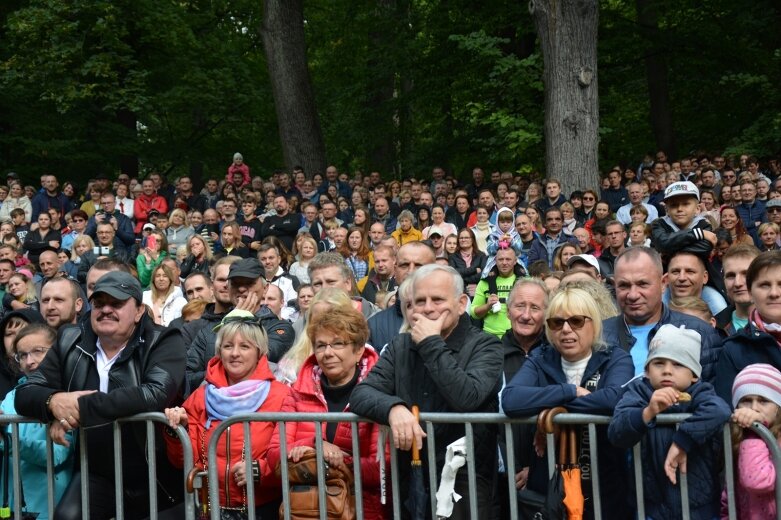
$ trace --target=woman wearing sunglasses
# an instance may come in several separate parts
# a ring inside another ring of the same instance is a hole
[[[528,359],[502,392],[502,408],[509,417],[529,417],[547,409],[563,406],[571,413],[610,415],[621,395],[621,387],[635,375],[631,356],[620,348],[604,344],[602,338],[602,321],[598,305],[590,294],[583,289],[564,285],[552,298],[545,314],[545,333],[550,344],[540,348]],[[629,518],[626,505],[626,490],[621,487],[627,482],[624,452],[608,444],[605,426],[597,426],[597,443],[599,447],[599,470],[602,493],[601,519]],[[527,485],[528,489],[544,494],[547,489],[549,472],[543,446],[534,445],[538,456],[531,464]],[[583,476],[590,475],[588,457],[589,439],[584,426],[578,438]],[[582,488],[588,497],[591,492],[591,483],[585,478]],[[595,518],[595,513],[587,509],[586,518]]]
[[[223,420],[235,415],[256,412],[279,412],[283,401],[289,391],[288,387],[276,381],[267,363],[268,343],[266,332],[251,312],[237,309],[227,314],[217,327],[216,354],[208,363],[204,384],[194,391],[181,407],[166,408],[165,413],[172,428],[179,424],[188,429],[196,467],[203,469],[207,466],[207,449],[214,431]],[[250,422],[251,447],[246,447],[243,429],[239,423],[223,432],[217,444],[217,470],[220,495],[219,505],[213,503],[211,507],[219,507],[223,518],[246,518],[247,507],[254,507],[258,518],[275,518],[281,501],[281,486],[273,468],[266,461],[266,454],[275,426],[273,422]],[[166,435],[166,445],[171,462],[182,461],[182,446],[174,436]],[[255,505],[247,505],[247,483],[254,484]],[[245,457],[251,457],[253,475],[246,474]]]

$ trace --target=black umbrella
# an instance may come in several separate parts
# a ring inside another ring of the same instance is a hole
[[[411,454],[412,458],[411,463],[411,469],[409,477],[409,486],[407,499],[404,504],[412,520],[425,520],[428,501],[428,496],[424,484],[424,476],[418,447],[416,442],[413,438]],[[415,417],[416,421],[419,421],[419,409],[417,405],[412,405],[412,412]]]

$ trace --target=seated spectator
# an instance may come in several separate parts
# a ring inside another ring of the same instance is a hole
[[[186,278],[191,274],[200,272],[208,276],[210,264],[212,260],[212,252],[207,241],[201,235],[195,234],[188,239],[186,247],[186,255],[181,264],[181,274],[182,278]]]
[[[154,322],[158,325],[167,326],[174,320],[180,317],[184,306],[188,302],[181,296],[181,291],[177,291],[174,282],[175,275],[167,265],[159,264],[152,270],[150,289],[143,292],[143,303],[151,309]]]
[[[241,239],[240,228],[236,222],[225,222],[222,227],[220,234],[220,240],[214,244],[214,255],[236,256],[243,258],[249,258],[251,254],[250,250],[244,245]]]
[[[32,278],[32,274],[29,270],[23,269],[13,274],[9,279],[6,292],[2,302],[4,313],[28,308],[37,311],[39,310],[39,305],[36,288]]]
[[[168,254],[167,240],[162,231],[154,230],[141,244],[140,253],[136,260],[136,264],[138,272],[138,277],[143,289],[149,288],[152,278],[152,271],[167,258]]]
[[[305,284],[310,283],[308,268],[309,262],[314,258],[317,253],[317,244],[311,236],[306,236],[301,238],[298,250],[297,260],[290,266],[289,273],[290,275],[295,277],[300,283]]]

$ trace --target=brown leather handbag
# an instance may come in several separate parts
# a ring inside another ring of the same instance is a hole
[[[290,516],[291,520],[319,519],[319,502],[317,476],[318,472],[316,454],[313,450],[303,455],[298,462],[288,462]],[[325,461],[323,467],[325,483],[326,516],[328,520],[356,520],[354,477],[351,470],[331,467]],[[285,503],[280,505],[280,519],[284,519]],[[279,465],[276,470],[277,474],[281,476],[281,470]]]

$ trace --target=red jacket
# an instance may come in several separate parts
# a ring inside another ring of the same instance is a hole
[[[222,435],[217,447],[217,467],[220,495],[220,506],[225,507],[242,507],[245,499],[245,489],[236,485],[235,480],[228,472],[229,468],[242,460],[242,452],[244,444],[243,425],[238,423],[229,427]],[[255,498],[257,506],[281,497],[281,483],[274,471],[274,466],[269,465],[266,460],[267,451],[274,431],[274,422],[252,422],[250,427],[252,443],[251,455],[253,460],[259,461],[260,469],[260,484],[255,486]],[[201,386],[183,403],[188,415],[188,430],[193,450],[195,464],[203,468],[212,432],[220,423],[219,419],[212,420],[210,429],[206,432],[205,425],[207,418],[205,396],[206,386]],[[289,391],[288,387],[276,381],[267,364],[267,359],[262,357],[250,379],[271,381],[271,388],[267,397],[257,412],[278,412]],[[217,356],[208,362],[205,381],[219,387],[229,386],[221,361]],[[169,460],[176,466],[181,467],[183,463],[182,448],[178,440],[165,436],[167,445]]]
[[[237,165],[232,163],[227,170],[226,178],[226,182],[233,184],[233,173],[241,173],[243,177],[242,183],[239,188],[251,183],[250,168],[245,164]]]
[[[134,217],[136,221],[135,233],[137,234],[141,233],[143,226],[148,220],[148,214],[152,209],[156,210],[160,213],[166,213],[168,208],[165,198],[159,195],[155,194],[148,196],[142,193],[135,199],[134,206]]]
[[[379,462],[377,458],[377,449],[379,426],[373,423],[364,422],[359,425],[359,444],[364,514],[365,519],[385,519],[384,507],[381,503]],[[328,406],[323,395],[320,380],[321,371],[313,355],[306,360],[290,393],[285,399],[282,406],[282,412],[322,413],[328,412]],[[286,423],[287,449],[299,446],[315,447],[315,426],[312,422]],[[338,423],[333,442],[348,454],[352,453],[352,431],[351,422]],[[372,348],[366,347],[360,362],[359,382],[363,380],[378,360],[378,355]],[[279,428],[276,428],[267,455],[268,464],[275,468],[279,463],[280,457]],[[348,465],[353,463],[352,456],[346,456],[345,461]],[[388,452],[386,452],[386,468],[390,468]],[[326,432],[326,423],[321,430]],[[344,411],[349,412],[349,405]]]

